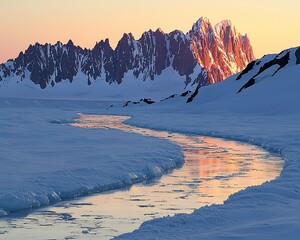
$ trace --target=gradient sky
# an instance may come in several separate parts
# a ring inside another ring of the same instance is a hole
[[[0,62],[4,62],[8,59],[17,57],[18,53],[25,50],[29,45],[36,42],[45,43],[54,43],[59,40],[65,43],[71,38],[76,45],[89,48],[102,39],[109,38],[112,46],[115,47],[117,42],[122,36],[124,32],[132,32],[137,40],[144,31],[151,29],[156,30],[159,26],[165,33],[177,29],[186,32],[191,29],[193,23],[202,16],[208,17],[213,24],[225,19],[231,20],[241,34],[247,33],[253,45],[255,56],[259,58],[264,54],[279,52],[284,49],[300,45],[300,19],[299,14],[300,4],[299,0],[220,0],[153,0],[149,1],[135,0],[0,0],[0,18],[1,22],[0,49]]]

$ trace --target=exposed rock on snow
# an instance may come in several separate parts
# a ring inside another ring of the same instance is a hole
[[[261,80],[271,75],[273,76],[288,65],[292,66],[297,64],[298,59],[297,58],[297,54],[298,48],[297,51],[294,47],[294,49],[289,49],[282,52],[270,60],[269,59],[270,55],[261,59],[261,61],[254,61],[249,64],[236,79],[237,80],[241,79],[244,75],[250,72],[252,75],[251,79],[238,91],[238,93],[247,88],[255,84],[256,79],[261,79]],[[256,63],[257,67],[256,69],[260,69],[257,71],[251,71]],[[296,55],[296,59],[292,58],[291,60],[290,56]],[[252,74],[255,73],[254,75]]]

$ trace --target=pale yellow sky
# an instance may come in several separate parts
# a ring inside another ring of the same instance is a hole
[[[252,43],[256,57],[260,57],[265,54],[278,52],[286,48],[300,45],[300,19],[299,14],[300,0],[253,0],[249,1],[239,0],[160,0],[143,1],[139,0],[40,0],[0,0],[0,20],[1,24],[0,47],[0,62],[4,62],[9,58],[15,58],[20,51],[24,51],[29,45],[37,42],[44,43],[48,42],[53,43],[59,40],[66,43],[71,38],[75,44],[84,47],[91,48],[99,40],[109,38],[113,48],[124,32],[132,32],[135,38],[139,38],[144,31],[160,27],[163,31],[168,32],[177,29],[187,32],[191,28],[193,23],[202,16],[208,17],[213,24],[225,19],[231,20],[241,34],[247,33]]]

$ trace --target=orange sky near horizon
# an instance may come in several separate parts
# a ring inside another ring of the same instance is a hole
[[[17,57],[20,51],[24,51],[29,45],[36,42],[45,43],[55,43],[59,40],[65,44],[71,38],[76,45],[83,47],[92,48],[96,42],[106,38],[110,39],[112,47],[116,46],[117,42],[122,36],[124,32],[132,32],[137,40],[145,30],[161,28],[165,33],[178,29],[186,32],[190,30],[194,22],[202,16],[208,17],[213,25],[224,19],[230,19],[239,32],[243,34],[247,33],[254,49],[255,56],[258,58],[265,54],[279,52],[284,49],[300,45],[299,17],[300,1],[296,0],[252,0],[251,2],[242,0],[184,0],[152,0],[147,2],[139,0],[114,0],[110,1],[98,0],[9,0],[0,0],[1,35],[0,40],[0,63],[4,62],[11,58]]]

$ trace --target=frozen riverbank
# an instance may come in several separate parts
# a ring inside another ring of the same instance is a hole
[[[31,107],[23,105],[23,101],[19,102],[21,106],[17,107],[7,106],[8,100],[1,109],[6,114],[1,114],[0,119],[1,126],[0,131],[0,166],[0,216],[12,212],[34,208],[60,201],[97,192],[124,187],[155,176],[159,176],[183,163],[183,157],[179,147],[169,142],[152,137],[145,137],[135,134],[126,133],[116,130],[94,129],[89,130],[72,127],[62,123],[70,121],[77,116],[76,111],[68,111],[57,108],[41,107],[36,100]]]

